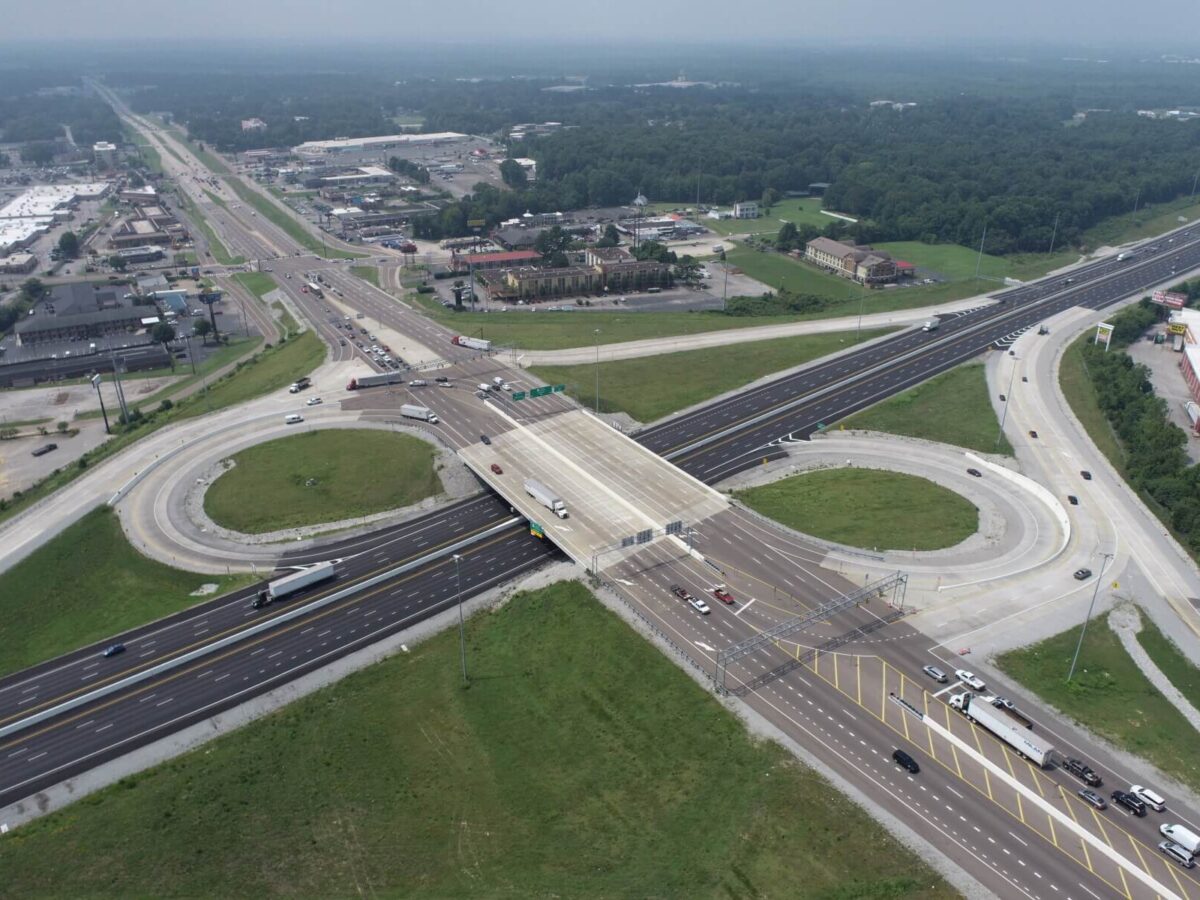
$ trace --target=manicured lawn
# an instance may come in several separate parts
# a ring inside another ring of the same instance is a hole
[[[14,567],[0,575],[0,663],[0,675],[9,673],[185,608],[206,598],[189,596],[206,583],[218,584],[220,594],[253,582],[253,576],[222,577],[183,572],[144,557],[127,542],[115,512],[102,505]]]
[[[863,290],[859,285],[820,271],[814,267],[781,253],[756,251],[748,247],[740,246],[727,252],[727,261],[743,270],[745,274],[773,288],[825,297],[832,302],[827,309],[806,317],[823,318],[856,314],[860,306]],[[865,312],[906,309],[927,306],[999,290],[1003,285],[982,278],[945,282],[937,284],[866,291]]]
[[[695,210],[694,204],[675,204],[667,203],[651,204],[651,208],[655,213],[678,212],[716,233],[698,238],[702,245],[714,243],[721,236],[733,234],[775,234],[785,221],[799,225],[809,224],[822,228],[837,220],[821,213],[821,197],[784,200],[776,203],[769,212],[757,219],[709,219],[705,214]],[[730,210],[730,206],[721,206],[721,210]],[[693,210],[692,214],[684,213],[688,208]]]
[[[793,476],[777,482],[735,493],[737,498],[756,511],[796,530],[830,541],[873,550],[933,550],[953,546],[978,531],[978,509],[963,497],[924,478],[900,473],[854,468],[819,470]]]
[[[846,428],[885,432],[937,441],[987,453],[1013,454],[1007,438],[1001,438],[998,446],[999,423],[990,403],[983,363],[968,363],[945,372],[924,383],[892,397],[875,406],[849,417],[841,424]]]
[[[638,421],[649,422],[749,383],[763,376],[804,363],[853,346],[856,342],[854,331],[758,341],[751,343],[602,363],[600,367],[600,404],[602,412],[624,411]],[[566,383],[569,394],[589,407],[595,404],[595,366],[586,364],[571,366],[536,366],[530,370],[550,384]],[[863,331],[861,340],[866,341],[890,332],[886,330]]]
[[[378,266],[350,266],[351,273],[368,282],[377,288],[380,287]]]
[[[235,176],[229,176],[225,180],[238,196],[247,204],[286,233],[299,244],[311,251],[329,258],[356,258],[364,255],[325,246],[319,238],[308,231],[304,225],[272,200],[251,188]]]
[[[209,411],[238,404],[286,386],[302,375],[310,372],[324,361],[327,347],[310,331],[253,357],[238,371],[209,387],[207,391],[194,394],[179,411],[181,418],[205,414]]]
[[[1192,705],[1200,709],[1200,670],[1183,654],[1172,640],[1161,632],[1149,617],[1142,613],[1142,631],[1137,635],[1139,643],[1175,688],[1179,690]]]
[[[955,891],[827,783],[771,743],[756,741],[700,687],[573,582],[519,595],[498,611],[473,617],[467,625],[471,689],[462,689],[456,629],[363,671],[247,727],[11,833],[0,845],[6,892],[13,896],[342,897],[671,897],[722,900],[733,897],[951,898]]]
[[[259,533],[356,517],[403,507],[440,493],[443,487],[434,469],[434,450],[430,444],[412,436],[381,431],[330,429],[302,432],[244,449],[232,457],[234,464],[209,487],[204,500],[205,511],[218,524],[240,532]]]
[[[1108,626],[1106,617],[1097,617],[1088,627],[1075,675],[1069,685],[1065,681],[1079,635],[1078,626],[1032,646],[1000,655],[998,666],[1056,709],[1123,749],[1139,755],[1195,789],[1200,789],[1200,759],[1194,751],[1197,732],[1142,674]]]
[[[1125,454],[1106,416],[1100,407],[1095,389],[1087,374],[1082,349],[1093,336],[1089,333],[1078,338],[1064,352],[1059,372],[1060,386],[1071,409],[1080,420],[1092,441],[1118,471],[1124,472]]]
[[[981,260],[976,250],[953,244],[927,244],[915,241],[878,243],[872,246],[888,251],[894,258],[906,260],[919,267],[928,269],[952,280],[974,279],[978,262],[980,278],[1000,280],[1006,277],[1021,278],[1038,277],[1051,269],[1073,262],[1078,258],[1078,253],[1072,252],[1050,254],[1023,254],[1019,256],[994,256],[984,252]]]
[[[1200,216],[1200,204],[1188,196],[1174,201],[1142,209],[1137,212],[1114,217],[1104,220],[1084,233],[1084,244],[1090,248],[1106,245],[1113,245],[1135,240],[1153,237],[1183,225],[1178,219],[1181,215],[1190,222]]]

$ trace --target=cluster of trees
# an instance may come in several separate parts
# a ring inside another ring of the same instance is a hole
[[[109,105],[98,98],[81,96],[49,96],[27,93],[0,97],[0,142],[29,144],[65,139],[64,125],[69,127],[73,138],[80,147],[90,148],[93,143],[103,140],[117,142],[122,140],[122,130],[119,120]]]
[[[1107,353],[1100,347],[1086,345],[1083,352],[1088,374],[1096,390],[1099,404],[1120,440],[1125,453],[1125,467],[1128,480],[1137,489],[1144,492],[1165,510],[1172,526],[1193,551],[1200,551],[1200,468],[1190,464],[1186,451],[1187,435],[1169,420],[1165,401],[1155,396],[1147,367],[1134,363],[1126,353],[1111,351]],[[1159,315],[1157,309],[1144,302],[1114,317],[1113,345],[1125,345],[1139,337]]]
[[[0,335],[7,334],[20,321],[24,318],[36,303],[46,295],[48,289],[38,278],[29,278],[22,284],[20,292],[14,301],[4,306],[0,306]]]
[[[404,158],[393,156],[388,159],[388,168],[392,171],[404,176],[419,184],[429,184],[431,180],[430,172],[424,167]]]
[[[776,316],[818,312],[828,307],[828,300],[822,297],[804,293],[795,293],[784,289],[777,292],[764,294],[760,296],[738,296],[729,298],[726,302],[726,314],[733,316]]]

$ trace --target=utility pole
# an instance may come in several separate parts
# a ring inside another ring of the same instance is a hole
[[[465,642],[465,631],[462,604],[460,569],[461,554],[454,554],[457,602],[458,606],[460,630],[460,649],[464,688],[469,685],[467,669]]]
[[[1057,227],[1059,220],[1060,213],[1056,213],[1052,234],[1052,238],[1050,244],[1049,254],[1052,254],[1056,238]]]
[[[727,300],[727,293],[729,268],[725,253],[723,250],[721,255],[724,272],[724,279],[722,301],[722,313],[726,312]]]
[[[975,279],[978,280],[981,266],[984,245],[986,238],[987,228],[986,223],[982,235],[975,274]]]
[[[1008,406],[1011,401],[1013,386],[1015,380],[1016,364],[1015,358],[1009,357],[1013,359],[1013,363],[1007,394],[1006,392],[997,438],[994,446],[998,448],[1003,436],[1003,431],[1006,419]]]
[[[1097,577],[1092,598],[1089,604],[1088,612],[1084,622],[1067,678],[1068,684],[1073,676],[1080,653],[1084,637],[1091,618],[1106,564],[1113,558],[1113,554],[1104,553],[1100,571]]]
[[[1198,170],[1195,177],[1194,177],[1192,190],[1191,192],[1191,196],[1194,200],[1197,188],[1197,183],[1200,182],[1200,170]]]
[[[1140,199],[1140,192],[1141,190],[1139,186],[1137,193],[1135,197],[1135,202],[1133,210],[1133,215],[1136,216],[1137,211],[1139,207]]]

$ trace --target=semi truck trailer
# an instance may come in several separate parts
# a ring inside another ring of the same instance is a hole
[[[273,581],[259,591],[252,605],[256,608],[262,608],[279,599],[334,576],[334,567],[332,562],[320,562]]]
[[[491,349],[491,342],[484,339],[457,335],[451,338],[451,342],[456,345],[473,349],[482,350],[486,351]]]
[[[981,726],[1013,748],[1021,755],[1043,768],[1052,763],[1053,746],[1035,736],[1012,720],[1008,715],[970,692],[951,695],[949,706],[958,710],[970,721]]]
[[[561,519],[567,518],[568,514],[564,501],[548,488],[536,480],[529,479],[524,482],[524,490],[538,502],[553,512]]]
[[[352,379],[347,385],[347,390],[353,391],[358,389],[389,384],[403,383],[407,380],[405,374],[401,372],[389,372],[364,376]]]
[[[421,420],[431,424],[435,424],[439,422],[437,415],[427,407],[411,404],[403,404],[400,408],[401,415],[405,417]]]

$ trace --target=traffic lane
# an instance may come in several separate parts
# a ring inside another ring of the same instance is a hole
[[[1104,275],[1105,280],[1101,285],[1082,288],[1072,287],[1035,304],[1001,304],[991,308],[982,323],[969,316],[943,321],[944,334],[926,333],[924,343],[937,347],[955,339],[957,332],[962,332],[961,341],[972,343],[977,353],[993,342],[1020,332],[1056,312],[1074,305],[1096,305],[1114,301],[1165,279],[1178,266],[1200,264],[1200,244],[1190,244],[1176,250],[1168,260]],[[836,374],[836,369],[819,367],[782,379],[666,424],[659,429],[638,434],[636,438],[660,453],[742,421],[746,421],[790,400],[788,394],[803,389],[815,389],[817,382],[813,380],[823,374]],[[877,366],[913,350],[911,332],[877,345],[868,351],[841,358],[859,364],[853,371],[861,371],[864,359]]]
[[[891,764],[890,751],[899,744],[884,724],[872,725],[868,716],[845,712],[844,698],[826,703],[797,701],[795,710],[785,710],[771,695],[804,683],[802,675],[795,668],[746,698],[746,702],[780,727],[783,731],[860,786],[866,777],[869,794],[875,795],[875,788],[887,788],[878,778]],[[646,591],[641,583],[626,584],[618,572],[616,582],[644,616],[704,670],[712,671],[713,651],[745,636],[743,628],[731,633],[724,627],[737,620],[718,606],[712,615],[702,616],[676,599],[663,600],[662,590]],[[1008,830],[1012,827],[1001,810],[972,811],[967,794],[954,790],[963,809],[955,808],[957,816],[969,811],[976,826],[989,832],[972,851],[985,863],[989,852],[1000,854],[994,847],[1009,847],[1007,853],[1019,856],[1030,851]],[[902,797],[888,809],[939,847],[948,838],[961,844],[961,836],[951,827],[952,821],[939,809]],[[748,661],[770,669],[790,660],[791,655],[780,648],[766,645]],[[1011,877],[1000,861],[996,863],[996,873],[1011,881]],[[873,753],[881,753],[878,765],[864,763]],[[1038,865],[1048,872],[1057,862],[1052,859]],[[951,800],[947,794],[944,798],[935,790],[939,803]],[[1073,872],[1068,883],[1077,883]],[[979,878],[981,872],[967,867]],[[852,743],[838,746],[846,738]]]
[[[519,530],[473,552],[464,551],[457,572],[453,560],[446,559],[299,620],[136,687],[121,696],[100,701],[0,742],[0,805],[5,805],[237,704],[257,694],[316,669],[345,654],[402,630],[454,604],[460,593],[464,600],[557,557],[557,550]]]
[[[796,670],[747,697],[747,703],[771,719],[782,723],[785,731],[802,742],[804,733],[820,739],[822,759],[835,768],[844,768],[851,782],[866,780],[870,786],[883,789],[882,794],[868,788],[869,795],[937,847],[945,847],[947,840],[967,854],[951,853],[956,862],[1002,896],[1012,896],[1014,888],[1030,896],[1045,896],[1044,891],[1057,889],[1067,897],[1075,884],[1091,885],[1097,896],[1110,896],[1120,880],[1115,869],[1090,870],[1064,851],[1030,833],[1004,807],[987,801],[959,778],[950,766],[931,759],[915,730],[906,736],[901,725],[886,722],[860,708],[847,707],[845,695],[808,670]],[[921,763],[921,773],[911,777],[891,760],[892,749],[903,748]],[[895,797],[897,783],[908,790]],[[891,703],[889,709],[902,710]]]
[[[400,526],[384,539],[372,541],[369,549],[341,559],[337,565],[335,578],[292,595],[260,612],[249,605],[257,589],[249,589],[174,616],[164,623],[155,623],[109,639],[84,653],[77,653],[30,676],[18,672],[0,691],[0,725],[55,705],[77,695],[149,667],[244,627],[250,619],[281,614],[298,603],[308,601],[422,556],[511,517],[506,507],[495,504],[469,503],[449,515],[435,515]],[[111,660],[101,657],[101,647],[122,642],[127,650]],[[479,509],[491,512],[490,517],[480,522]]]

